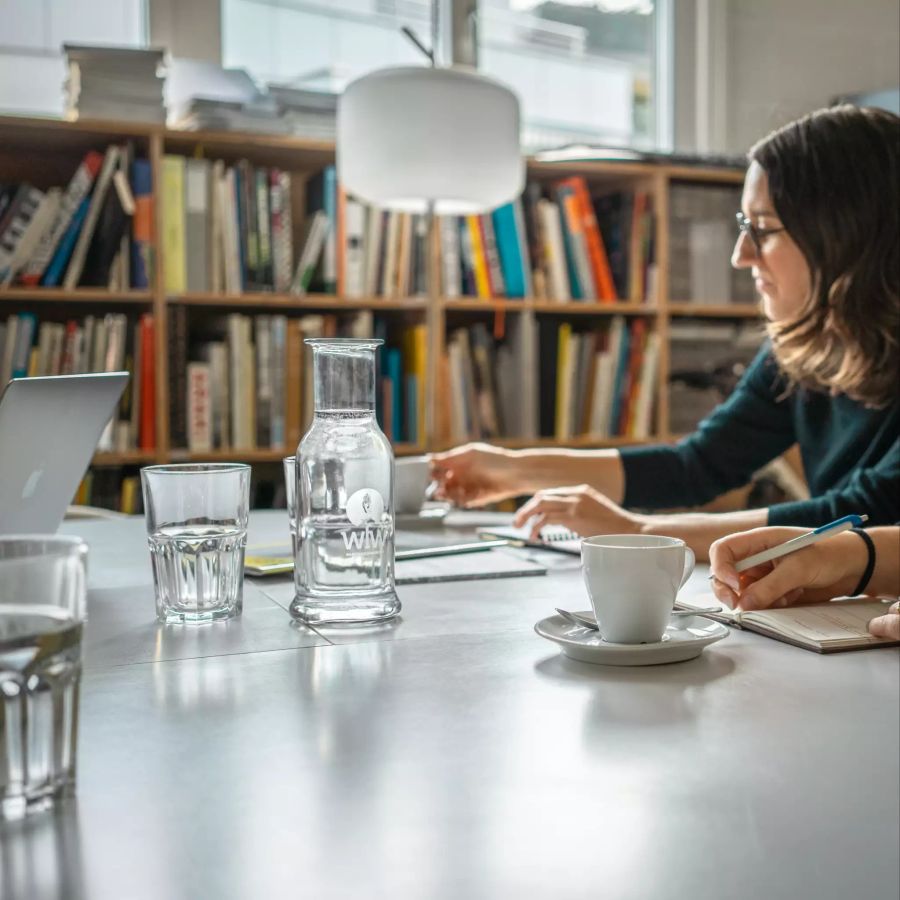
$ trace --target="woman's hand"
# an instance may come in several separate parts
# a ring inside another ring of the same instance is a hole
[[[581,485],[539,491],[517,511],[514,521],[516,528],[530,524],[532,540],[538,538],[540,530],[546,525],[560,525],[582,536],[615,533],[637,533],[640,529],[640,518],[624,510],[591,486]]]
[[[735,569],[736,562],[806,533],[808,529],[781,527],[765,527],[731,535],[714,542],[710,549],[710,560],[713,577],[713,589],[718,599],[731,606],[747,610],[789,605],[800,602],[821,602],[851,590],[865,567],[867,559],[866,545],[857,536],[849,533],[840,534],[777,559],[738,573]]]
[[[443,453],[432,454],[429,458],[431,479],[438,485],[433,498],[447,500],[460,507],[480,506],[515,496],[526,491],[527,487],[523,486],[516,452],[481,443],[470,443]]]
[[[900,601],[892,604],[886,614],[875,618],[869,621],[868,626],[870,632],[873,636],[889,638],[895,640],[900,640]]]

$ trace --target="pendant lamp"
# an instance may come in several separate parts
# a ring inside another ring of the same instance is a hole
[[[519,143],[519,102],[510,88],[468,66],[455,64],[448,67],[393,67],[374,71],[350,83],[339,100],[337,116],[337,177],[347,192],[374,206],[405,211],[460,215],[484,212],[514,200],[524,188],[524,166]],[[422,49],[433,61],[435,53]]]

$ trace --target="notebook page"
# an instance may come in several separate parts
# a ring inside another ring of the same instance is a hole
[[[737,621],[760,625],[790,637],[824,646],[838,644],[885,643],[888,639],[871,636],[868,632],[868,621],[887,612],[887,606],[879,601],[866,602],[837,602],[772,610],[737,612],[734,617]]]

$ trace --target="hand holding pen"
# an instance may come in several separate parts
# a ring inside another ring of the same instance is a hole
[[[860,536],[847,532],[862,525],[867,516],[848,516],[814,530],[783,527],[765,527],[733,535],[715,542],[710,549],[710,555],[714,592],[720,601],[745,610],[789,605],[799,602],[818,602],[840,594],[852,592],[868,559],[867,546]]]

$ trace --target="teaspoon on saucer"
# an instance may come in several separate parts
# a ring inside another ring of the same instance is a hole
[[[575,612],[556,608],[556,612],[572,624],[587,628],[593,630],[600,630],[594,617]],[[722,607],[713,608],[698,610],[672,610],[671,615],[673,619],[682,619],[692,617],[697,615],[712,614],[721,612]]]

